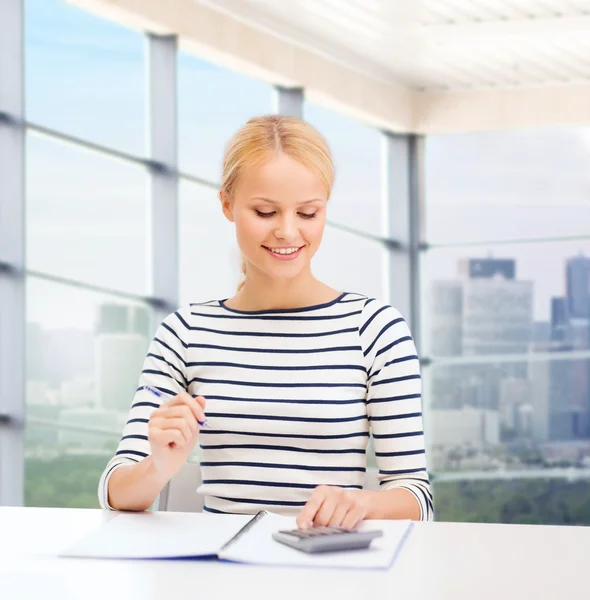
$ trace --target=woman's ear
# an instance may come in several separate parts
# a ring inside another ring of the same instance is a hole
[[[229,198],[226,192],[220,190],[219,197],[221,202],[223,214],[230,222],[234,222],[233,212]]]

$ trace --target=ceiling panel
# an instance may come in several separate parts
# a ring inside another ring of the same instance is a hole
[[[584,83],[590,82],[590,0],[193,0],[231,15],[254,26],[373,76],[421,90],[490,89]]]

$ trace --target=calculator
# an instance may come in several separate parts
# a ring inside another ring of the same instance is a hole
[[[290,530],[283,530],[273,533],[273,539],[301,551],[308,553],[315,553],[362,549],[368,548],[372,540],[383,535],[381,530],[360,531],[336,526],[318,527],[302,530],[298,529]]]

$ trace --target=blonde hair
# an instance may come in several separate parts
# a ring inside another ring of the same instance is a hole
[[[252,118],[230,138],[225,151],[220,192],[225,193],[231,202],[239,178],[246,170],[262,166],[273,157],[283,153],[304,165],[319,177],[327,192],[329,199],[335,176],[335,171],[329,147],[320,133],[308,123],[295,117],[276,115],[269,115]],[[241,269],[244,278],[238,286],[238,291],[244,286],[246,272],[246,265],[243,259]]]

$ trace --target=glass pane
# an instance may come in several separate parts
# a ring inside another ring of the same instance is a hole
[[[149,343],[155,332],[154,314],[148,306],[122,300],[118,298],[29,277],[27,281],[26,398],[27,418],[69,426],[96,428],[120,434],[135,392]]]
[[[327,224],[321,245],[312,262],[313,272],[320,280],[336,289],[345,292],[355,292],[378,298],[385,302],[389,301],[389,293],[387,282],[388,252],[382,244],[361,237],[335,228]]]
[[[387,235],[386,224],[384,218],[384,203],[382,187],[382,137],[380,132],[335,112],[307,102],[304,106],[304,118],[319,130],[326,139],[331,149],[336,170],[336,178],[328,210],[328,220],[376,235]]]
[[[234,295],[241,277],[241,255],[236,242],[234,225],[226,219],[222,212],[221,204],[216,191],[207,187],[181,181],[179,191],[179,229],[180,241],[179,250],[180,272],[180,296],[181,306],[193,302],[202,302],[213,299],[224,299]]]
[[[144,168],[35,134],[28,134],[27,140],[27,267],[31,269],[137,294],[149,294],[148,273],[148,197],[147,192],[148,174]]]
[[[433,363],[424,370],[424,394],[426,410],[426,436],[430,448],[429,465],[437,473],[464,471],[472,472],[491,471],[498,473],[510,472],[512,476],[529,476],[559,467],[582,469],[590,466],[590,350],[573,353],[561,350],[549,356],[524,355],[521,361],[459,362],[455,364]]]
[[[145,92],[145,59],[143,34],[101,19],[59,0],[26,0],[26,32],[25,36],[26,78],[26,113],[28,121],[135,154],[144,154]]]
[[[27,423],[25,434],[25,506],[77,508],[99,508],[97,489],[100,476],[106,465],[116,450],[120,433],[108,435],[43,426]]]
[[[178,59],[178,113],[179,135],[179,160],[180,170],[213,182],[219,182],[221,178],[223,153],[229,138],[251,117],[267,114],[274,112],[272,104],[274,89],[269,85],[228,70],[191,55],[180,52]]]
[[[430,244],[568,236],[590,234],[590,204],[588,200],[590,189],[590,128],[556,130],[509,131],[427,137],[426,143],[425,171],[426,177],[426,239]]]
[[[433,491],[435,507],[435,516],[437,521],[537,524],[560,525],[590,525],[590,479],[583,477],[571,479],[559,478],[542,478],[520,479],[516,478],[472,480],[462,479],[447,481],[438,479],[433,482]]]
[[[585,333],[590,312],[590,240],[577,242],[557,243],[535,243],[484,247],[465,247],[430,249],[422,255],[423,323],[426,353],[435,356],[469,356],[487,354],[512,354],[589,348],[590,343]]]

